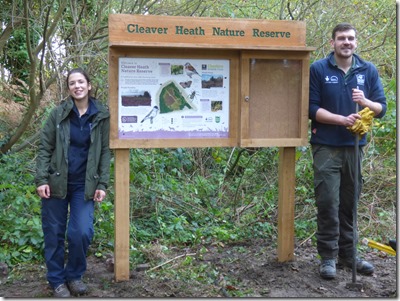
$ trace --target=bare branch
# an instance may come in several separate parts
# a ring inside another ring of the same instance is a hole
[[[43,36],[43,47],[42,54],[39,65],[39,81],[40,91],[43,95],[44,94],[45,88],[44,89],[43,74],[43,64],[45,51],[44,50],[46,47],[46,41],[47,37],[46,34],[46,29],[48,25],[48,21],[50,12],[51,5],[47,12],[44,25]],[[53,0],[53,4],[54,2],[54,0]]]
[[[290,8],[290,2],[288,2],[287,5],[288,12],[291,20],[294,20],[295,19]]]
[[[61,18],[66,6],[66,1],[61,1],[61,3],[56,14],[53,18],[52,22],[50,26],[47,30],[46,35],[47,38],[46,41],[41,41],[43,42],[39,43],[35,50],[35,55],[38,55],[41,50],[44,49],[44,45],[42,44],[48,43],[50,38],[52,37],[54,33]]]

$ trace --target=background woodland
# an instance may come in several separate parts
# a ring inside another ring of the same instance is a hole
[[[108,97],[108,15],[114,13],[283,20],[299,20],[307,22],[307,46],[317,47],[311,55],[311,61],[325,57],[331,50],[329,42],[332,28],[339,22],[352,22],[358,30],[358,54],[375,64],[380,72],[388,102],[388,109],[385,118],[375,120],[365,152],[364,167],[364,187],[359,206],[359,221],[360,235],[384,243],[396,236],[396,135],[396,6],[393,1],[329,0],[272,0],[268,1],[250,0],[157,0],[79,0],[0,0],[1,31],[0,42],[0,261],[11,267],[26,262],[42,262],[43,239],[40,217],[40,201],[34,187],[35,160],[40,129],[52,108],[66,97],[65,75],[71,67],[84,67],[92,77],[93,95],[107,104]],[[151,261],[149,249],[157,247],[164,253],[175,246],[187,246],[206,243],[223,243],[241,240],[251,237],[269,237],[276,242],[278,184],[277,186],[278,148],[178,148],[174,149],[132,149],[130,164],[131,205],[130,256],[132,264]],[[296,243],[313,242],[316,229],[311,150],[308,146],[296,149],[296,204],[295,221]],[[108,197],[96,210],[96,230],[91,252],[100,257],[114,250],[113,167]]]

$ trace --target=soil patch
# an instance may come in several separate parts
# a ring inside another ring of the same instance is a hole
[[[306,243],[295,248],[296,260],[282,263],[277,262],[276,247],[266,240],[251,240],[246,242],[227,245],[218,244],[207,246],[202,246],[201,250],[175,250],[176,254],[168,254],[169,259],[177,258],[151,272],[141,271],[132,266],[130,281],[115,282],[110,258],[98,258],[89,255],[88,262],[88,269],[84,279],[90,290],[84,297],[122,298],[165,297],[191,298],[210,297],[230,297],[299,298],[303,297],[312,298],[350,298],[371,297],[375,298],[388,297],[393,298],[397,297],[397,266],[395,257],[373,249],[368,249],[366,253],[360,255],[375,265],[375,273],[370,276],[357,275],[357,281],[363,285],[363,290],[352,290],[345,286],[352,282],[352,271],[348,268],[338,268],[336,278],[332,280],[322,280],[318,273],[319,260],[317,256],[315,246]],[[21,298],[36,297],[42,298],[53,296],[45,278],[46,268],[42,265],[33,266],[29,265],[13,271],[13,277],[6,277],[0,278],[0,296]],[[177,257],[185,253],[192,259],[188,265],[186,256]],[[196,271],[195,277],[189,275],[191,271]]]

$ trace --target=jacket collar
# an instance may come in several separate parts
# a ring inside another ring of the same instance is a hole
[[[367,63],[356,54],[353,54],[353,58],[352,67],[350,67],[354,70],[365,67]],[[328,56],[328,60],[330,65],[332,66],[336,66],[336,62],[334,56],[334,52],[332,51]]]
[[[92,112],[98,113],[97,114],[97,118],[101,119],[109,117],[109,112],[104,105],[103,105],[96,99],[92,97],[89,98],[90,103],[94,106]],[[61,117],[61,121],[67,118],[74,106],[73,98],[70,97],[61,103],[62,110],[60,113]]]

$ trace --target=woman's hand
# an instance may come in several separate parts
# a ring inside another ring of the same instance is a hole
[[[50,186],[47,184],[43,184],[45,185],[42,185],[38,187],[37,186],[37,191],[38,195],[42,198],[50,198]]]
[[[106,192],[102,190],[96,190],[94,196],[94,201],[98,202],[102,202],[104,199],[106,195]]]

